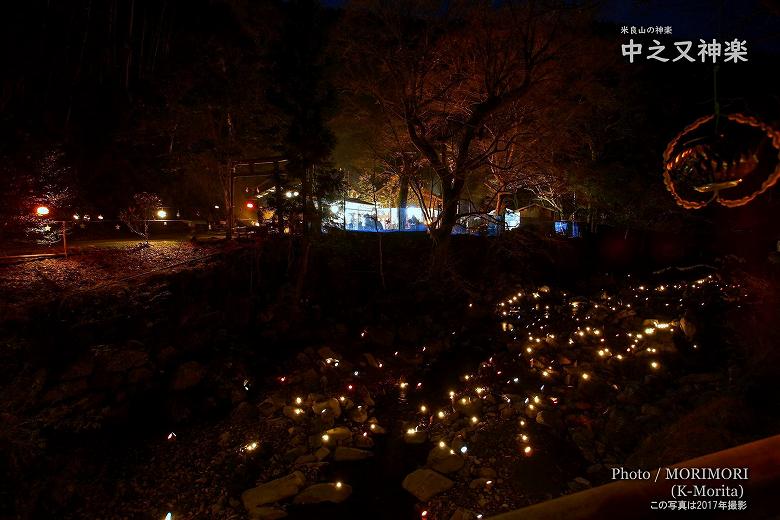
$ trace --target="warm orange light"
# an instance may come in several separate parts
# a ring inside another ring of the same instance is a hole
[[[45,216],[49,214],[50,212],[49,208],[45,206],[38,206],[35,211],[38,216]]]
[[[246,207],[249,209],[253,209],[254,207],[254,203],[250,201],[246,203]]]

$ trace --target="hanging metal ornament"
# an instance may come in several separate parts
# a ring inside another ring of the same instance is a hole
[[[715,115],[704,116],[687,127],[669,143],[664,153],[664,183],[673,196],[678,205],[688,209],[700,209],[713,202],[728,207],[735,207],[747,204],[759,195],[775,185],[780,177],[780,132],[752,117],[741,114],[730,114],[716,119]]]

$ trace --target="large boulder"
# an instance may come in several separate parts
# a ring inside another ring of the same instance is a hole
[[[402,483],[402,487],[413,495],[419,500],[425,502],[429,500],[434,496],[451,488],[455,483],[446,477],[434,471],[427,469],[419,469],[406,476]]]
[[[298,470],[287,476],[268,482],[247,490],[243,492],[241,497],[245,508],[252,515],[262,506],[280,501],[298,494],[305,483],[305,477],[303,473]]]
[[[292,501],[296,504],[308,504],[326,502],[340,503],[347,499],[351,495],[352,487],[346,484],[338,483],[320,483],[308,487],[298,494]]]

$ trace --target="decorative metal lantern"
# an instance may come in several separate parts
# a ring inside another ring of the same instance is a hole
[[[754,118],[740,114],[732,114],[722,117],[716,127],[714,115],[704,116],[687,127],[669,143],[664,153],[664,183],[678,204],[686,209],[700,209],[714,201],[726,207],[735,207],[747,204],[774,185],[780,177],[780,132]]]

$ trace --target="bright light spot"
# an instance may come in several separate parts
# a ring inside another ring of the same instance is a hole
[[[342,482],[338,481],[335,485],[337,489],[343,488],[341,487],[343,486]]]
[[[156,214],[158,218],[163,219],[167,217],[167,212],[163,209],[161,209],[157,211]]]
[[[658,369],[660,365],[659,364],[658,362],[654,361],[653,360],[650,364],[650,366],[654,369]]]
[[[460,452],[463,454],[467,453],[467,448],[466,446],[462,446],[460,449]]]
[[[168,512],[165,517],[164,520],[172,520],[172,513],[170,512]]]
[[[258,443],[257,442],[253,442],[244,446],[245,451],[253,451],[258,447]]]
[[[301,405],[303,401],[301,397],[297,397],[295,400],[296,404]]]
[[[422,413],[426,413],[427,411],[427,407],[424,405],[422,405],[420,406],[420,410]]]
[[[474,415],[471,419],[471,422],[475,424],[478,422],[478,418],[475,416]]]
[[[588,373],[583,373],[582,372],[581,377],[583,380],[588,380],[590,377]]]
[[[327,442],[328,442],[329,438],[329,435],[327,434],[323,434],[321,438],[322,438],[322,441]]]
[[[252,209],[254,208],[254,203],[250,201],[246,203],[246,208],[251,210]]]
[[[447,446],[446,445],[444,441],[440,441],[439,444],[439,448],[443,449]]]
[[[526,446],[523,450],[523,451],[526,456],[530,456],[532,452],[532,448],[530,446]]]

